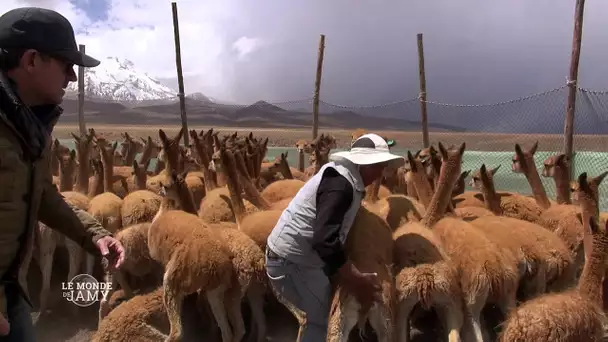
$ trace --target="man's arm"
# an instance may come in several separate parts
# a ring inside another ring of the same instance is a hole
[[[346,263],[347,259],[344,248],[339,238],[340,230],[344,217],[352,202],[353,196],[353,188],[346,178],[341,175],[333,168],[327,168],[324,172],[317,191],[316,202],[316,219],[313,225],[313,248],[325,263],[324,272],[329,278],[333,275]]]
[[[97,220],[88,213],[67,203],[52,183],[50,176],[43,179],[43,190],[39,212],[38,219],[43,223],[66,236],[77,243],[88,252],[94,254],[98,254],[99,250],[95,243],[102,237],[111,235]]]

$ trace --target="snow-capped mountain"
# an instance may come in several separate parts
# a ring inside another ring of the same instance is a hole
[[[100,65],[94,68],[85,69],[85,93],[87,98],[96,98],[118,102],[138,102],[150,100],[170,100],[176,98],[177,91],[166,86],[143,72],[137,70],[132,62],[128,60],[120,60],[115,57],[109,57],[101,61]],[[77,82],[73,82],[68,86],[67,93],[76,94],[78,87]]]

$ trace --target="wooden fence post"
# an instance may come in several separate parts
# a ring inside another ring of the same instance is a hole
[[[578,68],[579,64],[581,47],[583,24],[583,17],[585,0],[576,0],[576,3],[574,19],[574,28],[572,45],[571,60],[569,74],[567,84],[569,88],[567,101],[566,114],[564,126],[564,152],[570,161],[570,167],[569,174],[574,177],[573,141],[574,131],[574,121],[576,101],[578,76]]]
[[[574,20],[574,25],[570,68],[567,83],[569,88],[567,101],[566,114],[564,126],[564,152],[571,162],[568,164],[570,169],[568,173],[572,179],[575,177],[574,172],[574,155],[573,147],[574,125],[576,102],[578,75],[578,70],[580,55],[582,36],[583,20],[584,6],[585,0],[576,0]],[[583,243],[586,259],[591,257],[592,242],[590,236],[585,236]]]
[[[183,76],[181,60],[181,53],[180,44],[179,29],[177,7],[176,1],[171,3],[172,7],[173,22],[174,32],[175,48],[176,56],[176,62],[178,81],[179,92],[178,94],[180,105],[180,111],[182,126],[184,130],[183,139],[185,147],[189,145],[189,134],[187,122],[184,88]]]
[[[419,73],[420,91],[419,98],[421,110],[421,124],[423,139],[423,147],[426,148],[430,146],[429,138],[428,125],[427,109],[426,96],[426,86],[425,69],[424,58],[423,37],[423,33],[418,33],[417,36],[418,58],[419,62]]]
[[[317,66],[316,75],[314,94],[313,101],[313,119],[312,138],[316,139],[318,134],[319,118],[319,101],[322,73],[324,53],[325,43],[325,35],[321,34],[320,36],[319,45]]]
[[[87,131],[86,130],[86,126],[84,116],[85,87],[85,69],[83,66],[79,66],[78,69],[78,120],[80,135],[82,136],[86,135]],[[79,50],[83,55],[86,50],[85,45],[79,44]]]

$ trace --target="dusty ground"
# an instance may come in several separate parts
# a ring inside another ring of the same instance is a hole
[[[56,342],[60,341],[77,342],[89,342],[95,331],[97,326],[98,304],[85,308],[78,307],[68,302],[62,298],[61,281],[67,281],[67,254],[63,248],[58,248],[56,252],[49,302],[49,310],[41,317],[38,310],[40,283],[41,278],[38,263],[33,259],[28,276],[28,284],[34,308],[32,315],[35,324],[37,342]],[[273,301],[268,301],[266,308],[268,323],[268,342],[290,342],[295,340],[297,335],[297,324],[287,310]],[[184,314],[184,321],[185,331],[184,341],[207,341],[211,339],[201,337],[199,331],[188,333],[188,326],[193,327],[192,331],[201,324],[197,321],[201,317],[190,314]]]
[[[467,145],[467,150],[490,151],[512,151],[516,142],[525,146],[531,146],[535,141],[539,140],[539,150],[557,151],[562,150],[564,144],[562,135],[491,134],[487,133],[440,133],[430,132],[430,140],[433,145],[439,142],[446,144],[459,144],[464,141]],[[229,133],[247,134],[252,130],[255,136],[268,137],[270,146],[294,146],[296,141],[303,139],[310,139],[312,135],[311,129],[271,129],[249,128],[214,127],[214,130]],[[99,133],[112,139],[120,139],[120,134],[125,131],[134,136],[143,137],[150,136],[154,139],[158,139],[158,129],[161,128],[168,133],[175,133],[181,128],[177,126],[139,126],[95,125],[87,128],[93,128]],[[608,151],[608,135],[577,135],[574,140],[574,150],[579,151]],[[422,134],[418,132],[382,131],[377,133],[396,140],[398,146],[405,148],[420,148],[422,144]],[[351,130],[334,130],[328,131],[321,129],[319,133],[331,133],[337,140],[339,147],[348,147],[351,141]],[[78,133],[78,125],[57,125],[54,131],[54,136],[60,139],[71,138],[70,132]],[[196,126],[189,126],[189,129],[206,130],[212,127]]]

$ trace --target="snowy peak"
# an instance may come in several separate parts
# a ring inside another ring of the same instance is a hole
[[[85,69],[85,96],[91,98],[97,98],[119,102],[137,102],[149,100],[155,100],[174,99],[178,92],[162,84],[145,73],[137,70],[133,62],[126,60],[120,60],[115,57],[109,57],[101,61],[100,65],[94,68],[89,68]],[[68,92],[77,93],[77,82],[73,82],[68,87]]]

